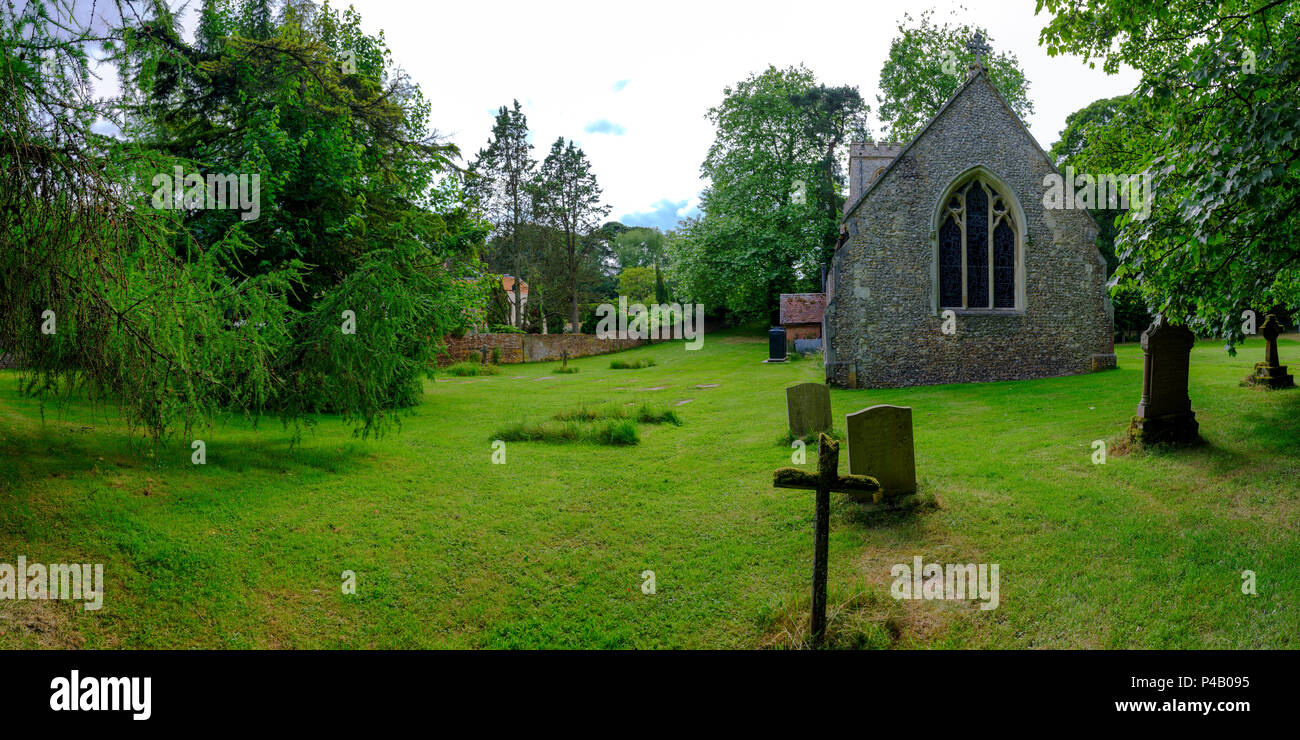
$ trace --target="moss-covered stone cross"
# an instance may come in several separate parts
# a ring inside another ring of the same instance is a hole
[[[783,467],[773,472],[774,487],[816,490],[815,538],[811,620],[812,643],[814,647],[820,646],[824,637],[826,624],[827,572],[830,496],[831,491],[841,492],[870,493],[875,501],[880,501],[883,493],[879,482],[873,477],[858,475],[838,475],[839,443],[822,432],[818,441],[818,467],[816,475],[791,467]]]

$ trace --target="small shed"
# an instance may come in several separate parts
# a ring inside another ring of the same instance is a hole
[[[796,340],[820,340],[822,336],[822,324],[826,301],[826,293],[799,293],[797,294],[781,294],[780,299],[780,323],[786,329],[787,343],[791,347]]]

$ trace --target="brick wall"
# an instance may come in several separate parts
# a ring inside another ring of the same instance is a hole
[[[647,340],[617,339],[599,339],[593,335],[581,334],[524,334],[502,333],[466,335],[460,338],[446,337],[447,353],[438,357],[438,366],[444,366],[467,360],[478,362],[482,359],[482,347],[487,345],[490,362],[494,346],[501,349],[501,364],[560,360],[562,350],[567,350],[569,358],[575,358],[612,352],[644,345]]]

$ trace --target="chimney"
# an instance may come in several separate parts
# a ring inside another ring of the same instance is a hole
[[[891,163],[902,151],[904,145],[894,142],[855,142],[850,144],[849,175],[849,196],[844,208],[850,207],[874,181],[879,173]]]

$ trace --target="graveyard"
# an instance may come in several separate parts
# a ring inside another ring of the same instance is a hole
[[[761,330],[710,333],[697,352],[674,340],[606,356],[567,359],[580,372],[555,374],[556,362],[501,366],[497,374],[465,377],[442,373],[424,381],[422,402],[381,438],[360,439],[337,417],[326,415],[294,445],[290,431],[268,419],[255,429],[234,415],[203,431],[207,464],[193,466],[188,436],[156,446],[108,408],[77,399],[41,407],[16,391],[13,371],[0,373],[0,550],[25,552],[30,561],[105,563],[105,600],[96,614],[66,601],[0,601],[0,647],[169,648],[794,648],[808,645],[818,447],[813,441],[799,463],[788,440],[786,388],[824,381],[819,355],[771,365]],[[1198,341],[1191,351],[1189,393],[1202,445],[1125,451],[1121,443],[1143,392],[1143,355],[1138,344],[1117,345],[1118,369],[1056,378],[828,392],[840,476],[849,481],[855,437],[845,418],[878,405],[910,408],[916,490],[896,505],[836,490],[828,498],[826,645],[873,648],[1300,648],[1300,392],[1242,387],[1265,353],[1263,340],[1253,336],[1230,358],[1217,340]],[[681,424],[639,424],[636,444],[614,446],[582,441],[492,443],[495,430],[584,406],[645,404],[675,411]],[[966,601],[890,598],[892,566],[916,559],[937,563],[996,563],[1001,591],[994,610]],[[1282,363],[1300,356],[1300,340],[1285,334],[1277,342]],[[774,487],[773,470],[799,470],[803,486]],[[341,573],[354,573],[356,594],[340,593]],[[1243,594],[1243,570],[1255,573],[1257,594]],[[1098,439],[1110,452],[1096,463]],[[638,368],[613,369],[611,358]]]

